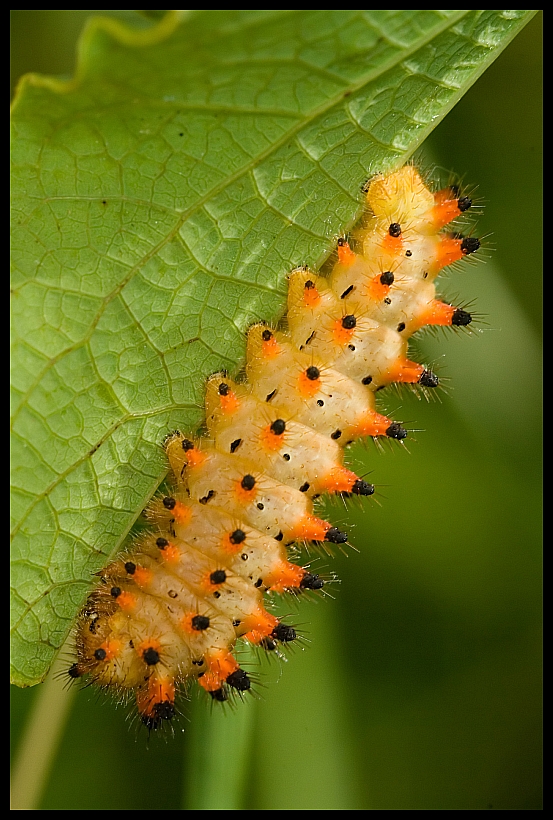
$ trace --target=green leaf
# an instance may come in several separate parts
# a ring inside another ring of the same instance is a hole
[[[12,682],[26,686],[42,681],[87,593],[91,577],[119,548],[166,471],[160,441],[171,428],[192,430],[201,422],[203,382],[209,373],[225,368],[234,371],[244,358],[244,330],[256,319],[276,320],[283,311],[287,272],[299,264],[320,265],[333,249],[337,236],[354,224],[361,209],[360,189],[368,175],[402,165],[535,12],[523,10],[230,11],[169,12],[156,27],[133,31],[112,20],[92,18],[81,37],[76,77],[70,83],[28,74],[20,84],[13,108],[12,377],[12,585]]]

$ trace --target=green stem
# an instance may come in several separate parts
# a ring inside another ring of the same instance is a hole
[[[183,810],[239,810],[245,808],[244,799],[256,721],[257,704],[254,698],[247,696],[244,703],[237,702],[234,706],[208,702],[203,698],[191,704],[190,728],[188,732],[188,739],[184,780],[185,789],[182,805]]]
[[[40,690],[29,714],[26,726],[21,739],[13,768],[11,793],[12,797],[11,810],[39,810],[42,798],[72,704],[76,687],[68,687],[60,677],[58,664],[56,662],[45,682],[40,685]]]

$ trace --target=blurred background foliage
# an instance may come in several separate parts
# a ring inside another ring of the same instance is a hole
[[[259,671],[259,700],[244,705],[254,726],[254,744],[242,770],[244,790],[241,804],[220,809],[537,810],[541,808],[541,365],[542,32],[538,14],[473,87],[426,142],[420,159],[424,167],[456,172],[483,207],[476,234],[485,237],[486,260],[443,278],[443,295],[471,307],[479,317],[475,332],[423,337],[417,348],[449,381],[440,403],[422,403],[409,393],[388,397],[388,410],[418,431],[408,450],[380,453],[371,445],[351,452],[358,472],[368,471],[379,488],[378,502],[366,510],[331,507],[330,515],[349,529],[357,551],[316,562],[317,571],[338,573],[328,600],[291,605],[294,621],[305,634],[305,646],[291,655],[284,669],[275,663]],[[232,738],[236,715],[209,715],[209,706],[195,699],[185,710],[192,724],[166,741],[127,730],[124,711],[88,690],[77,694],[39,809],[176,809],[188,805],[181,796],[195,788],[186,778],[210,725],[223,725]],[[86,18],[96,10],[13,10],[12,15],[12,89],[25,71],[72,75],[75,41]],[[12,752],[16,748],[39,687],[23,691],[12,687]],[[130,11],[99,11],[126,20]]]

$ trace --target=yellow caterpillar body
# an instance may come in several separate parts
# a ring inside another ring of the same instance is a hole
[[[376,392],[392,383],[418,384],[425,392],[438,386],[437,375],[407,357],[410,335],[427,325],[469,325],[470,313],[436,299],[434,280],[442,268],[478,250],[478,240],[441,230],[471,206],[471,201],[450,187],[432,194],[413,165],[372,179],[367,187],[367,211],[351,245],[339,239],[336,264],[327,278],[303,268],[290,274],[286,328],[277,331],[258,323],[248,333],[246,379],[237,383],[222,372],[211,377],[206,385],[206,436],[198,439],[175,432],[166,439],[165,446],[173,478],[171,494],[154,499],[146,511],[152,529],[133,543],[131,549],[104,569],[79,618],[76,639],[77,660],[69,669],[70,678],[89,676],[101,686],[135,694],[140,717],[151,730],[157,728],[175,715],[175,696],[179,687],[194,678],[217,701],[225,701],[232,691],[246,692],[252,683],[232,654],[238,638],[272,651],[297,637],[294,628],[279,621],[264,605],[264,593],[322,589],[324,579],[291,561],[290,546],[313,541],[327,546],[346,542],[347,534],[318,516],[313,504],[322,493],[369,496],[375,488],[344,466],[344,448],[355,439],[372,436],[403,440],[408,434],[403,426],[377,411]]]

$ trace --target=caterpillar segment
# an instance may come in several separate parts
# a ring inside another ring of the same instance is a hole
[[[173,719],[178,688],[194,679],[216,701],[226,701],[232,693],[246,694],[252,683],[233,653],[238,638],[270,651],[297,638],[293,626],[283,623],[265,607],[264,595],[322,589],[325,580],[291,560],[290,546],[314,541],[329,549],[348,540],[346,533],[316,515],[316,499],[323,493],[370,496],[375,488],[344,465],[345,445],[366,436],[403,440],[408,435],[403,425],[378,412],[376,392],[393,383],[417,384],[426,389],[438,386],[438,376],[408,356],[409,336],[427,325],[462,326],[471,323],[470,313],[438,300],[434,282],[441,269],[477,251],[478,240],[442,230],[469,209],[472,201],[451,187],[432,194],[412,165],[386,176],[375,176],[366,187],[367,212],[351,244],[343,238],[338,241],[335,264],[327,277],[303,268],[290,273],[285,329],[274,330],[260,323],[248,331],[245,378],[238,382],[221,372],[207,381],[205,397],[206,436],[198,439],[176,432],[166,437],[165,448],[173,479],[168,494],[155,497],[144,512],[151,529],[134,541],[128,552],[103,570],[80,615],[76,633],[76,661],[68,671],[71,678],[88,676],[100,686],[134,694],[140,717],[149,729],[156,729]]]

